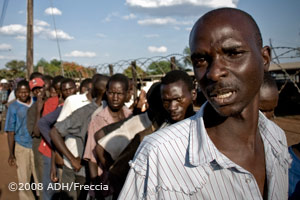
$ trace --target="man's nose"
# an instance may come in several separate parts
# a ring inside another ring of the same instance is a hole
[[[207,69],[206,77],[211,80],[215,81],[219,81],[220,79],[221,78],[227,76],[228,71],[227,70],[226,62],[222,61],[222,59],[218,57],[214,59],[213,59],[210,65]]]
[[[172,100],[174,101],[171,101],[169,106],[169,110],[172,111],[177,109],[177,105],[176,101]]]

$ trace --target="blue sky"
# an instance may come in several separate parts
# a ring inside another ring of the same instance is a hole
[[[300,0],[294,0],[205,0],[34,0],[34,14],[35,24],[34,29],[35,33],[34,40],[34,65],[39,59],[43,58],[49,61],[54,58],[59,59],[59,55],[55,37],[54,26],[51,10],[54,14],[62,60],[73,62],[86,66],[93,66],[103,63],[112,63],[117,61],[143,57],[164,56],[174,53],[182,53],[188,42],[189,33],[194,22],[207,11],[219,7],[235,7],[246,11],[252,15],[260,27],[265,45],[269,44],[271,38],[273,46],[283,46],[296,47],[300,46]],[[5,64],[14,59],[26,61],[26,12],[27,0],[9,0],[4,20],[0,32],[0,68],[4,68]],[[0,0],[1,13],[4,0]]]

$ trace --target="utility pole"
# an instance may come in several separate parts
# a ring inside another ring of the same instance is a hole
[[[33,0],[27,0],[27,46],[26,59],[27,75],[28,80],[30,76],[30,75],[33,71]]]

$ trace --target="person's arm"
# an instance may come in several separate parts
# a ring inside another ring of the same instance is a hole
[[[96,146],[94,150],[96,155],[97,162],[100,162],[101,166],[105,169],[108,170],[110,167],[114,162],[114,161],[110,155],[101,145],[97,144],[96,145]]]
[[[52,144],[51,143],[50,133],[51,129],[55,123],[60,113],[61,109],[61,107],[58,107],[56,110],[48,114],[41,118],[40,119],[38,122],[38,127],[40,131],[40,132],[44,138],[47,142],[48,144]]]
[[[34,125],[33,131],[33,135],[37,136],[38,138],[40,135],[40,131],[38,125],[38,121],[40,120],[41,114],[44,104],[44,99],[43,101],[42,97],[38,96],[37,99],[36,103],[37,105],[37,109]]]
[[[50,177],[51,181],[55,183],[56,182],[58,182],[57,173],[55,160],[56,154],[54,150],[52,150],[51,153],[51,162]]]
[[[96,178],[98,175],[98,167],[97,163],[90,161],[88,161],[90,176],[91,180],[97,179]]]
[[[9,131],[7,136],[9,149],[9,155],[8,162],[10,166],[15,166],[16,164],[16,159],[14,154],[14,150],[15,144],[14,135],[15,133],[11,131]]]
[[[52,142],[55,146],[58,151],[65,156],[66,156],[67,159],[70,160],[71,164],[74,169],[74,171],[79,171],[82,166],[81,165],[81,161],[80,157],[76,157],[76,159],[66,146],[64,141],[62,137],[55,127],[53,127],[50,132],[50,135]]]

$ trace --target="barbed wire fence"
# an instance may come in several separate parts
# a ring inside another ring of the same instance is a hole
[[[284,89],[288,82],[292,82],[292,83],[296,88],[299,94],[300,94],[299,83],[300,65],[300,61],[299,64],[296,69],[290,70],[289,71],[291,72],[289,72],[283,67],[282,62],[283,61],[287,59],[291,60],[295,59],[300,58],[300,48],[286,47],[273,47],[270,44],[273,55],[272,62],[273,63],[278,67],[279,67],[282,72],[284,73],[285,77],[285,81],[284,83],[279,90],[279,93]],[[279,55],[278,53],[279,51]]]
[[[140,58],[134,59],[122,60],[112,63],[105,63],[94,66],[97,70],[98,73],[106,74],[111,75],[115,73],[123,73],[127,68],[131,67],[132,74],[136,74],[138,80],[143,80],[146,76],[142,77],[140,73],[137,72],[137,66],[146,72],[149,72],[149,66],[151,65],[156,67],[160,71],[161,75],[160,77],[165,75],[169,70],[179,69],[192,70],[191,60],[189,55],[185,54],[174,53],[166,56],[158,56],[147,58]],[[284,84],[280,87],[279,92],[281,92],[290,81],[300,94],[299,80],[300,70],[300,48],[288,47],[273,47],[270,41],[272,57],[271,63],[275,64],[281,71],[284,76]],[[292,69],[286,69],[283,64],[283,63],[287,62],[296,62],[296,67]],[[166,69],[161,67],[160,62],[165,61],[170,63],[170,68]],[[278,71],[272,71],[272,75],[275,76]]]

